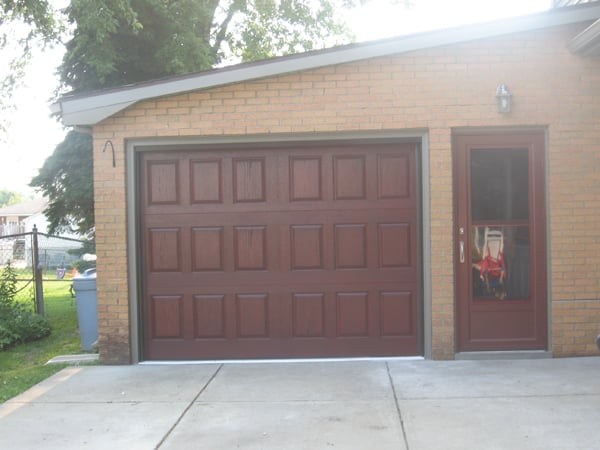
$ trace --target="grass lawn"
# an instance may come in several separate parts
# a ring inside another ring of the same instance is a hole
[[[15,346],[0,352],[0,403],[5,401],[19,394],[65,367],[65,365],[53,365],[45,366],[46,362],[55,356],[81,353],[81,347],[78,327],[76,303],[69,292],[71,280],[61,281],[44,281],[45,314],[51,325],[52,331],[49,336],[41,340]]]

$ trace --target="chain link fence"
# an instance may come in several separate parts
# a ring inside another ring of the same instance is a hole
[[[40,233],[35,229],[31,232],[0,236],[0,270],[10,263],[17,275],[18,283],[18,292],[15,300],[23,302],[33,302],[36,312],[44,314],[43,302],[44,283],[61,282],[68,282],[76,273],[73,263],[81,259],[85,241]]]

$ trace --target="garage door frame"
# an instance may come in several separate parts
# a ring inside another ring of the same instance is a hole
[[[390,130],[382,131],[300,134],[222,136],[202,136],[187,138],[170,137],[160,138],[139,138],[127,140],[125,144],[127,169],[126,173],[128,236],[128,257],[131,361],[137,363],[144,360],[142,336],[141,299],[142,288],[141,284],[140,225],[141,205],[139,193],[139,184],[140,176],[137,160],[138,153],[152,151],[199,149],[203,147],[250,145],[267,144],[277,145],[286,144],[318,143],[324,145],[347,142],[358,143],[401,143],[414,142],[420,144],[420,163],[417,169],[420,182],[420,208],[421,236],[419,244],[421,249],[421,273],[422,311],[420,327],[422,331],[423,355],[427,359],[431,358],[432,347],[431,336],[431,267],[430,228],[429,156],[428,135],[427,130]]]

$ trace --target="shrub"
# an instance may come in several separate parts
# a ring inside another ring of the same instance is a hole
[[[0,275],[0,351],[16,343],[22,343],[40,339],[50,334],[50,327],[48,321],[43,317],[34,312],[21,303],[14,300],[17,293],[17,283],[16,274],[9,261]]]

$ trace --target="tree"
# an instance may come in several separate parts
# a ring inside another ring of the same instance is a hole
[[[0,208],[11,205],[21,203],[23,200],[23,195],[20,193],[8,190],[2,189],[0,192]]]
[[[354,5],[354,0],[72,0],[66,14],[73,30],[73,37],[66,45],[66,53],[59,71],[64,88],[79,93],[173,75],[183,74],[210,68],[223,63],[227,58],[248,61],[323,47],[349,41],[351,36],[347,28],[335,17],[336,8]],[[49,231],[53,233],[62,229],[73,228],[81,234],[93,233],[94,219],[93,210],[92,145],[90,138],[72,131],[47,160],[30,184],[43,192],[50,200],[49,206],[45,213],[49,221]]]
[[[56,41],[62,30],[57,14],[48,0],[5,0],[0,3],[0,50],[6,50],[10,44],[11,49],[19,49],[8,60],[3,62],[8,64],[8,69],[0,80],[0,109],[5,110],[13,107],[12,96],[14,89],[18,84],[24,73],[24,69],[31,57],[32,48],[43,47]],[[4,130],[5,124],[0,122],[0,130]]]
[[[75,26],[74,36],[67,44],[67,50],[60,72],[62,83],[74,92],[86,91],[207,69],[220,64],[230,56],[242,61],[250,61],[348,42],[351,38],[350,32],[335,15],[336,9],[354,4],[352,0],[73,0],[67,11],[70,24]]]
[[[90,233],[94,225],[92,139],[90,135],[84,134],[71,130],[56,148],[51,156],[47,158],[39,172],[32,180],[30,185],[36,187],[44,193],[49,199],[48,207],[44,212],[49,222],[49,230],[51,234],[61,231],[73,231],[83,235]]]

